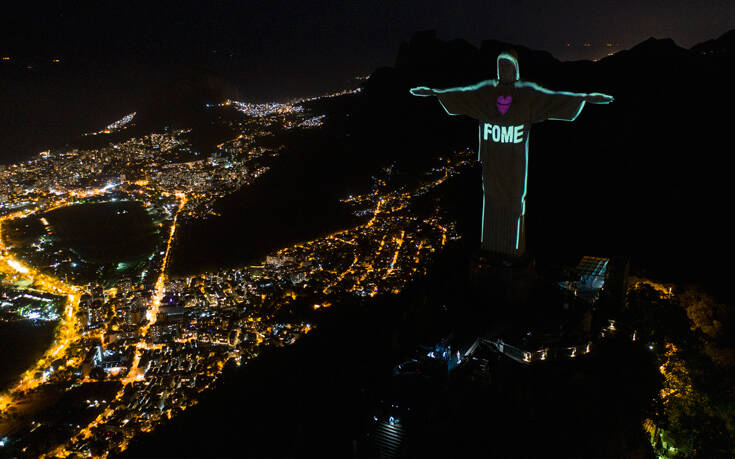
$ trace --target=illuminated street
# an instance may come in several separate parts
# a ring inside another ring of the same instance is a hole
[[[398,293],[414,277],[423,275],[431,255],[459,237],[452,225],[434,214],[418,216],[410,204],[464,169],[475,153],[466,150],[444,159],[414,189],[387,186],[386,177],[375,176],[371,193],[343,198],[343,203],[357,216],[368,218],[363,224],[275,251],[259,265],[170,279],[167,272],[180,217],[207,218],[217,213],[211,207],[214,200],[246,185],[269,171],[267,166],[250,167],[266,155],[278,155],[278,150],[267,151],[255,143],[256,135],[265,135],[272,129],[314,129],[320,126],[325,116],[309,114],[296,104],[250,104],[228,101],[213,109],[235,108],[246,116],[241,134],[217,146],[226,156],[175,162],[187,145],[180,138],[186,131],[152,135],[143,142],[133,139],[98,152],[94,150],[41,156],[37,162],[9,169],[3,174],[9,198],[1,212],[4,225],[75,205],[123,200],[136,200],[167,229],[159,251],[150,256],[141,276],[104,287],[94,284],[70,285],[58,277],[77,279],[74,269],[86,262],[70,252],[65,262],[47,253],[47,236],[42,236],[31,252],[12,247],[0,236],[1,268],[8,283],[26,279],[37,289],[67,298],[59,318],[54,346],[1,398],[4,412],[47,385],[79,390],[101,378],[121,385],[109,399],[88,403],[97,414],[84,426],[68,429],[68,440],[47,451],[32,451],[51,457],[94,451],[98,454],[124,450],[136,434],[153,430],[156,425],[197,403],[197,394],[211,387],[227,363],[242,364],[257,356],[264,346],[286,346],[313,328],[312,323],[275,321],[275,312],[306,295],[313,303],[313,310],[328,308],[342,293],[365,297]],[[31,172],[41,180],[35,189],[13,187]],[[45,171],[69,171],[74,170],[64,182],[43,179]],[[100,161],[113,178],[98,179]],[[44,217],[40,218],[48,235],[53,225]],[[35,263],[46,266],[47,275],[31,267]],[[150,169],[144,165],[153,161],[164,164]],[[337,97],[353,93],[348,91],[326,96]],[[96,164],[88,169],[76,164]],[[118,128],[113,122],[105,131]],[[119,124],[123,128],[133,117]]]

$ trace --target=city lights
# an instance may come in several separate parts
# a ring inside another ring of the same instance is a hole
[[[326,115],[310,113],[299,104],[310,100],[359,93],[357,89],[290,103],[255,104],[227,101],[221,107],[233,107],[247,115],[235,137],[218,145],[218,154],[198,160],[185,140],[189,130],[168,131],[115,143],[97,150],[48,151],[32,161],[2,170],[0,224],[36,217],[47,235],[57,230],[48,213],[71,205],[101,202],[136,201],[155,220],[164,238],[139,273],[104,289],[95,283],[73,283],[86,261],[64,251],[58,252],[43,238],[33,242],[33,252],[9,246],[0,232],[0,271],[8,275],[8,281],[26,283],[62,302],[54,343],[8,392],[0,396],[0,412],[21,405],[25,398],[43,387],[83,387],[101,375],[123,385],[113,396],[87,404],[98,413],[87,425],[69,431],[68,440],[44,453],[48,457],[63,457],[87,451],[89,442],[107,442],[106,451],[123,451],[137,433],[153,431],[155,426],[198,402],[196,395],[210,388],[229,360],[239,365],[258,356],[265,346],[287,346],[313,329],[312,323],[275,321],[275,312],[305,295],[314,299],[312,310],[318,313],[330,307],[339,293],[363,297],[399,293],[412,279],[424,273],[433,253],[458,236],[451,222],[443,221],[437,214],[419,215],[411,209],[411,202],[463,170],[475,153],[465,150],[442,159],[414,189],[390,189],[382,177],[374,176],[373,191],[342,200],[356,216],[368,218],[363,224],[276,251],[260,265],[226,269],[172,280],[167,274],[178,229],[184,219],[207,218],[218,213],[211,207],[215,200],[252,183],[270,170],[260,159],[279,155],[281,148],[261,147],[256,138],[275,129],[315,129],[324,126]],[[134,120],[134,113],[105,128],[110,131],[123,128]],[[165,376],[173,381],[161,395],[150,392]],[[41,318],[37,309],[28,309],[28,316]],[[44,301],[42,297],[31,295],[27,301]],[[35,187],[24,185],[33,176]],[[35,265],[47,265],[42,273]]]

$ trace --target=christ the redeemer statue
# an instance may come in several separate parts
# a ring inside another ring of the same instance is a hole
[[[482,163],[483,183],[483,204],[481,240],[482,248],[510,261],[525,255],[525,204],[527,177],[529,132],[532,123],[548,120],[574,121],[587,102],[601,104],[613,102],[613,96],[597,93],[587,94],[548,90],[534,83],[520,80],[518,60],[514,51],[500,53],[497,59],[497,79],[483,81],[470,86],[444,89],[433,89],[425,87],[412,88],[410,93],[416,96],[436,96],[449,115],[466,115],[479,121],[479,137],[478,160]]]

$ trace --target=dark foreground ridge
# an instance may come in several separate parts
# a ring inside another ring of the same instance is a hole
[[[133,443],[124,457],[152,457],[162,454],[190,457],[213,455],[220,457],[393,457],[538,457],[554,451],[565,451],[568,457],[647,457],[649,445],[640,425],[658,384],[657,371],[643,345],[613,340],[597,348],[594,353],[576,360],[528,366],[498,355],[490,358],[487,372],[469,366],[448,374],[442,367],[391,378],[391,366],[413,355],[420,344],[432,343],[451,333],[453,342],[462,343],[493,327],[521,322],[529,314],[554,307],[536,297],[510,303],[492,287],[476,281],[468,253],[454,248],[434,264],[431,274],[397,296],[384,296],[367,305],[347,299],[329,310],[320,322],[319,329],[290,347],[271,351],[245,367],[229,371],[220,385],[201,402],[150,436]],[[395,418],[390,431],[400,433],[393,450],[381,428]]]

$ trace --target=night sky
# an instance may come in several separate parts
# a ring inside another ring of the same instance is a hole
[[[462,38],[478,46],[484,39],[495,39],[548,51],[561,60],[590,59],[633,46],[649,37],[670,38],[686,48],[735,28],[735,4],[730,0],[621,0],[548,2],[543,0],[525,0],[498,2],[477,0],[460,2],[439,0],[361,2],[272,0],[268,1],[226,1],[195,5],[184,2],[85,2],[84,6],[61,1],[43,3],[25,2],[19,6],[2,8],[0,54],[17,59],[86,59],[90,62],[132,62],[143,66],[160,65],[200,66],[223,75],[242,90],[242,95],[252,100],[314,95],[326,90],[347,86],[353,76],[368,74],[380,66],[393,65],[400,43],[409,39],[415,31],[433,29],[441,40]],[[613,49],[602,48],[607,42],[616,45]]]
[[[215,59],[220,65],[247,74],[251,80],[269,81],[304,78],[304,90],[325,75],[344,78],[367,73],[380,66],[393,64],[399,44],[418,30],[435,29],[441,39],[463,38],[476,45],[489,38],[546,50],[563,60],[597,57],[605,43],[614,43],[621,49],[628,48],[649,37],[672,38],[683,48],[716,37],[735,27],[735,3],[730,0],[622,0],[549,2],[544,0],[490,1],[391,1],[367,2],[270,0],[266,1],[222,1],[194,6],[179,2],[88,2],[83,6],[61,1],[38,4],[26,1],[24,6],[3,9],[0,53],[18,58],[41,57],[129,58],[177,61]]]

